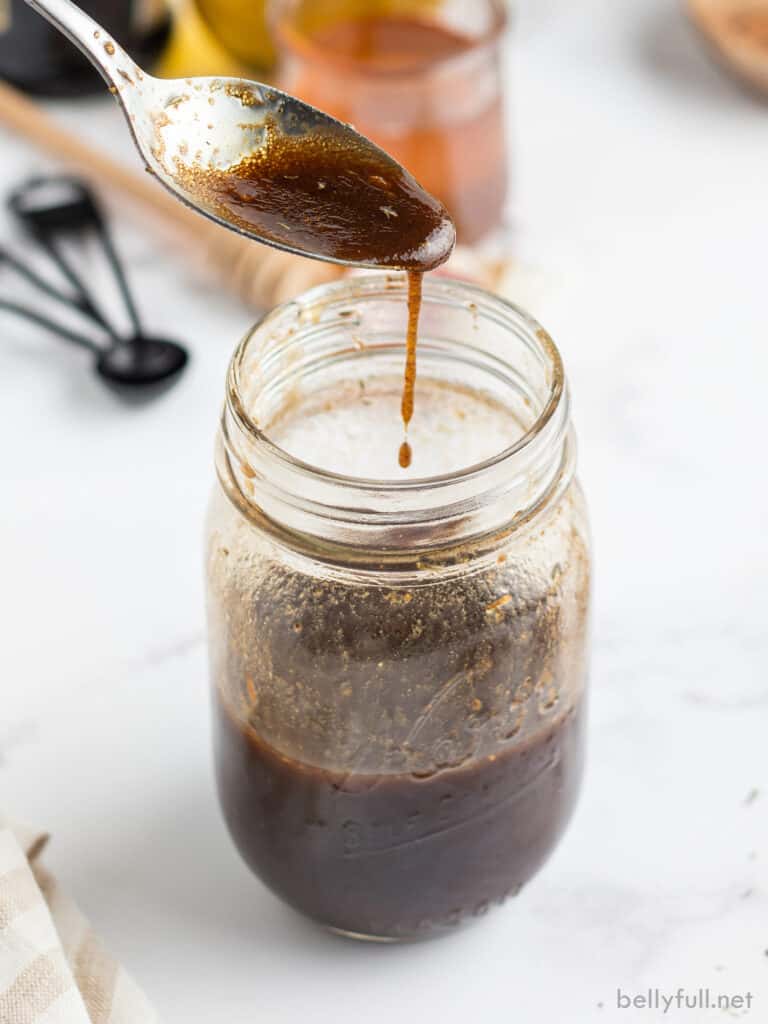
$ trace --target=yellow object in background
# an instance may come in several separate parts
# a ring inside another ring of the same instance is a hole
[[[275,54],[267,22],[267,0],[197,0],[197,6],[202,17],[212,32],[224,47],[239,60],[254,69],[268,71],[274,64]]]
[[[252,78],[255,68],[262,70],[262,66],[240,58],[240,53],[247,50],[261,57],[272,53],[264,22],[264,2],[260,0],[250,3],[245,0],[208,0],[202,3],[191,0],[171,0],[174,18],[172,33],[166,50],[156,70],[158,76],[170,78],[201,75],[243,76]],[[237,52],[228,48],[225,40],[238,33],[248,45],[239,47]],[[236,18],[235,7],[246,11],[242,21],[228,23],[223,30],[220,18]],[[258,39],[247,27],[254,24],[264,25]],[[260,18],[255,15],[258,11],[262,12]]]

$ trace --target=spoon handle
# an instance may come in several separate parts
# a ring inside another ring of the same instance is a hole
[[[134,62],[126,52],[111,36],[105,29],[70,0],[26,0],[27,5],[44,17],[82,51],[101,74],[111,88],[120,84],[118,77],[120,69],[135,68]]]

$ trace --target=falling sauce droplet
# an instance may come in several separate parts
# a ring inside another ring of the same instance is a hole
[[[406,469],[411,466],[412,458],[412,450],[408,441],[404,441],[401,446],[399,452],[399,464],[401,468]]]

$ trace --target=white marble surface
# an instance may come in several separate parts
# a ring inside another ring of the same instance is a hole
[[[220,823],[211,780],[201,576],[201,521],[211,478],[212,440],[228,354],[252,315],[233,301],[200,286],[124,222],[118,236],[150,326],[186,339],[195,359],[180,387],[150,409],[125,410],[87,373],[85,358],[3,317],[0,350],[2,473],[0,589],[0,806],[55,833],[48,860],[171,1023],[442,1021],[598,1022],[662,1019],[661,1011],[617,1009],[616,992],[710,988],[712,993],[753,993],[752,1020],[768,1021],[768,689],[766,475],[768,110],[712,67],[669,0],[530,0],[523,6],[514,71],[515,210],[523,259],[537,270],[527,296],[564,351],[574,391],[582,473],[592,507],[597,557],[590,765],[577,817],[555,857],[517,901],[473,929],[430,945],[378,949],[334,940],[284,909],[241,865]],[[117,113],[107,104],[90,104],[56,113],[102,143],[128,151]],[[0,138],[3,187],[42,162],[16,140]],[[664,1020],[727,1020],[724,1013],[670,1009]],[[2,271],[0,293],[14,286]]]

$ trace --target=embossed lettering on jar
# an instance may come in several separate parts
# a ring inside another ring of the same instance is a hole
[[[406,473],[398,467],[406,288],[399,276],[380,275],[325,286],[271,313],[243,340],[232,361],[217,451],[218,484],[211,502],[208,538],[209,624],[218,789],[228,827],[247,864],[284,901],[330,928],[361,938],[398,940],[441,934],[513,897],[539,869],[564,832],[576,800],[582,770],[590,576],[589,529],[581,489],[576,481],[568,393],[559,354],[544,330],[517,308],[470,286],[436,280],[425,284],[416,411],[410,433],[414,462]]]

